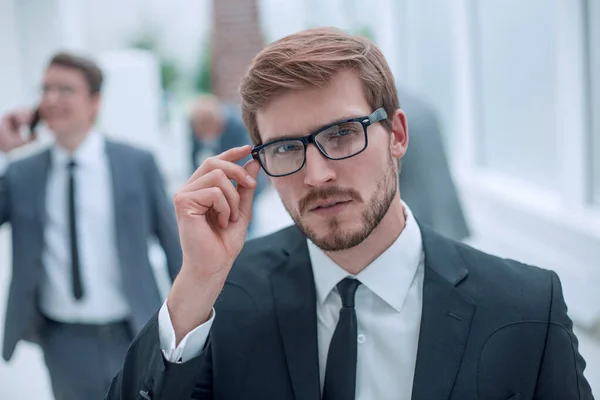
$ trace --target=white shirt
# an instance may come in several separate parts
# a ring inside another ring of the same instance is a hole
[[[129,316],[130,310],[122,289],[120,269],[117,250],[112,179],[103,136],[93,130],[72,156],[56,144],[51,149],[51,166],[48,176],[46,191],[46,203],[45,246],[43,253],[43,261],[45,276],[41,283],[40,306],[42,313],[48,317],[61,322],[100,324],[122,320]],[[77,164],[74,171],[76,192],[75,192],[80,270],[84,295],[80,300],[76,300],[73,295],[71,273],[70,239],[68,219],[68,163],[72,158]]]
[[[404,204],[406,212],[406,225],[402,233],[388,249],[355,277],[362,282],[355,295],[355,303],[358,325],[358,341],[356,399],[405,399],[410,400],[414,378],[423,302],[424,256],[420,229],[408,207]],[[341,300],[336,287],[337,283],[350,275],[327,256],[324,252],[311,242],[307,241],[316,286],[318,348],[321,391],[323,387],[329,345],[339,318]],[[198,355],[202,350],[214,319],[214,311],[210,320],[192,331],[175,348],[175,336],[165,301],[159,313],[159,331],[161,346],[168,361],[175,362],[180,360],[184,362]]]
[[[4,153],[0,153],[0,176],[2,176],[6,170],[6,169],[8,166],[8,162],[7,157]]]

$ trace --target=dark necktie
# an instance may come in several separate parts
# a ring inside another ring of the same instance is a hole
[[[342,300],[342,307],[340,310],[339,319],[330,344],[327,360],[323,393],[323,400],[355,400],[357,356],[357,320],[354,300],[356,291],[361,282],[351,278],[347,278],[338,283],[337,288]]]
[[[72,282],[72,287],[74,298],[78,300],[83,297],[83,290],[81,281],[79,259],[79,254],[77,236],[76,203],[75,205],[75,186],[74,171],[76,164],[73,160],[68,163],[69,178],[68,199],[69,231],[70,239]]]

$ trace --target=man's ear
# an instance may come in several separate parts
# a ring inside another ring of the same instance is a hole
[[[390,150],[393,157],[397,159],[401,159],[407,151],[408,143],[408,130],[407,119],[405,113],[401,109],[397,109],[394,113],[391,119],[392,126],[391,131],[392,134],[390,140]]]
[[[90,100],[92,104],[93,111],[93,115],[92,117],[94,121],[98,119],[101,102],[101,97],[99,93],[95,93],[90,95]]]

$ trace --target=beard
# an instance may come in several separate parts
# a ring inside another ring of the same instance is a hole
[[[388,167],[384,176],[377,182],[375,191],[366,203],[357,191],[350,188],[346,189],[335,187],[316,188],[310,191],[299,203],[298,208],[293,210],[284,203],[286,209],[302,233],[307,237],[318,247],[324,251],[334,252],[349,249],[362,243],[380,223],[389,209],[397,190],[398,182],[394,169],[394,160],[390,153]],[[315,200],[331,198],[333,196],[351,199],[366,206],[361,215],[361,226],[351,231],[342,227],[339,218],[335,216],[329,219],[326,233],[322,235],[317,234],[306,222],[302,216],[308,205]]]

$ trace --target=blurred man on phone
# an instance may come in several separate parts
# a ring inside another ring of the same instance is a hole
[[[104,395],[112,377],[118,370],[130,341],[161,302],[148,256],[148,239],[154,236],[159,239],[167,257],[170,275],[174,278],[181,264],[181,252],[173,207],[165,195],[161,177],[152,155],[144,151],[106,139],[94,126],[99,109],[103,74],[92,60],[73,54],[61,53],[52,58],[45,72],[38,114],[55,138],[54,145],[40,153],[8,164],[6,154],[32,140],[21,136],[22,128],[31,126],[36,110],[23,110],[9,113],[0,119],[0,224],[9,223],[12,229],[12,251],[13,271],[6,315],[3,356],[8,362],[18,342],[23,339],[38,343],[43,351],[55,398],[59,400],[97,399]]]

